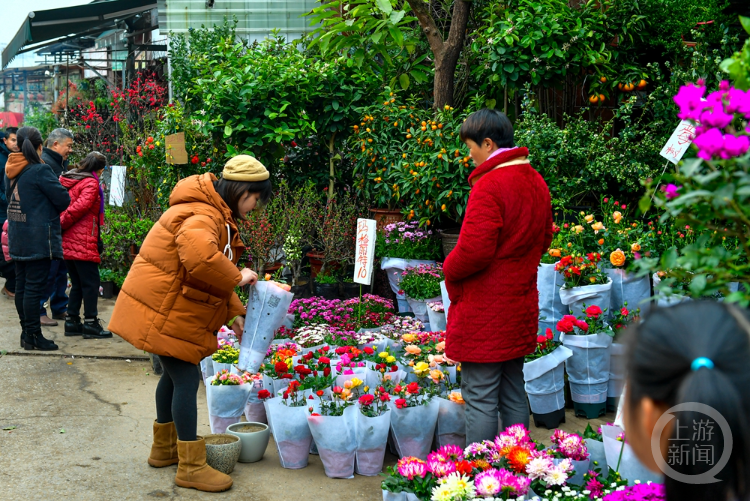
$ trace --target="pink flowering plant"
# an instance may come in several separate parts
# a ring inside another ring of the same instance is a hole
[[[589,455],[588,451],[583,439],[580,435],[569,433],[557,428],[551,437],[551,441],[554,447],[550,449],[548,449],[553,457],[562,459],[566,458],[577,461],[582,461],[588,459]]]
[[[433,474],[428,470],[427,463],[420,459],[413,457],[405,457],[398,460],[397,465],[387,468],[387,475],[381,484],[382,489],[395,493],[411,493],[415,495],[420,499],[430,499],[432,494],[432,489],[435,484],[435,480]]]
[[[400,284],[401,290],[408,296],[413,299],[420,300],[432,299],[441,295],[440,282],[445,279],[442,268],[440,263],[432,265],[421,264],[415,267],[408,268],[402,272],[402,278]]]
[[[680,227],[687,224],[698,236],[693,244],[669,249],[658,258],[644,259],[634,263],[633,270],[645,275],[660,270],[670,270],[669,276],[659,284],[659,292],[671,295],[673,286],[688,280],[687,295],[696,298],[721,294],[730,302],[737,302],[746,307],[750,302],[750,287],[731,292],[728,284],[733,282],[750,283],[750,235],[747,231],[750,220],[750,131],[750,92],[746,85],[750,72],[747,65],[738,64],[734,61],[723,66],[732,76],[735,82],[722,81],[716,90],[710,91],[703,80],[684,85],[673,99],[679,108],[679,118],[690,121],[693,125],[692,142],[697,158],[685,159],[674,173],[667,173],[658,179],[646,183],[647,190],[640,202],[640,208],[645,213],[653,204],[664,212],[662,219],[673,217]]]
[[[214,380],[211,381],[211,385],[217,386],[222,385],[242,385],[248,383],[253,383],[255,379],[252,374],[248,373],[238,374],[231,374],[228,370],[224,369],[216,373]]]
[[[364,294],[360,297],[354,298],[345,301],[345,307],[352,308],[352,313],[351,317],[359,328],[376,328],[386,324],[392,319],[395,313],[393,301],[376,295],[368,294]]]
[[[295,315],[294,324],[294,328],[315,324],[326,324],[334,326],[352,319],[353,309],[346,305],[343,301],[336,299],[330,300],[319,297],[313,297],[304,299],[297,299],[292,302],[289,309],[289,313]]]
[[[434,260],[439,258],[441,254],[440,242],[435,237],[432,230],[427,230],[419,227],[419,222],[400,222],[386,225],[383,232],[379,233],[376,245],[376,256],[382,258],[387,257],[394,258],[424,260]]]

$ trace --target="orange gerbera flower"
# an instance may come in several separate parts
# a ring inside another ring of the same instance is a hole
[[[522,473],[525,472],[526,465],[531,461],[531,451],[527,448],[519,446],[511,447],[506,456],[508,460],[509,467],[514,471],[518,473]]]

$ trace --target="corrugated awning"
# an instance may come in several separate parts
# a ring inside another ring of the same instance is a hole
[[[6,67],[17,54],[40,48],[37,44],[79,34],[96,35],[114,27],[117,21],[128,18],[148,10],[157,8],[157,0],[105,0],[79,6],[30,12],[19,30],[2,53],[2,68]]]

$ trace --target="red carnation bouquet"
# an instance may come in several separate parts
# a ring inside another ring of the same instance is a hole
[[[609,279],[605,272],[599,269],[598,264],[601,260],[601,254],[597,253],[589,253],[584,256],[577,254],[563,256],[555,266],[555,270],[562,273],[564,280],[564,287],[569,288],[607,283]]]

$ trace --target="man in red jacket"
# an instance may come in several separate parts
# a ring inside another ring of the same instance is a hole
[[[535,350],[538,319],[537,269],[542,255],[550,245],[552,238],[552,214],[549,190],[541,175],[529,165],[527,147],[514,147],[512,126],[506,115],[496,110],[484,109],[469,116],[460,129],[461,140],[467,145],[476,168],[469,176],[471,191],[457,246],[448,254],[443,267],[451,303],[448,316],[446,354],[451,359],[462,362],[462,392],[466,405],[467,444],[494,438],[498,430],[498,410],[504,427],[518,423],[529,426],[529,412],[523,377],[524,356]]]

